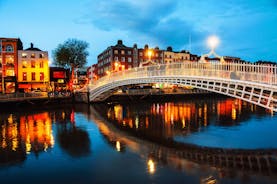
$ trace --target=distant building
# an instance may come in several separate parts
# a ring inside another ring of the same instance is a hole
[[[48,53],[47,51],[43,51],[39,49],[34,47],[32,43],[31,44],[30,48],[23,50],[18,51],[18,87],[19,91],[26,91],[24,92],[35,90],[47,91],[49,87],[50,78],[49,77],[49,66]]]
[[[190,53],[187,51],[175,52],[172,50],[172,47],[168,47],[167,50],[163,51],[164,59],[164,63],[168,63],[181,62],[187,62],[191,61],[190,58]]]
[[[93,64],[93,65],[88,67],[87,70],[87,77],[89,81],[90,82],[98,79],[97,76],[98,72],[97,71],[97,64]]]
[[[18,50],[22,50],[23,48],[21,40],[18,38],[0,38],[0,61],[1,85],[0,89],[1,93],[12,93],[16,92],[17,88],[17,80],[18,70],[17,72],[18,66]]]
[[[97,65],[95,65],[93,70],[96,71],[95,76],[99,78],[110,73],[110,72],[114,72],[128,69],[136,67],[154,64],[162,64],[176,62],[183,62],[198,61],[200,57],[194,55],[187,51],[176,52],[172,51],[172,47],[168,47],[167,50],[162,50],[158,48],[160,47],[150,48],[147,44],[142,48],[138,48],[136,44],[132,47],[125,46],[122,41],[123,40],[118,40],[117,44],[113,46],[108,47],[108,48],[98,55],[98,60]],[[92,75],[92,68],[91,66],[88,70],[90,74],[89,79],[93,78]]]
[[[98,64],[97,62],[98,70],[98,76],[100,77],[108,74],[106,72],[119,71],[134,67],[133,66],[133,50],[135,50],[131,47],[128,47],[123,44],[122,40],[118,40],[117,44],[115,46],[111,46],[98,55]]]

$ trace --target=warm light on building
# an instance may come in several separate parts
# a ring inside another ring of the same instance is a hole
[[[31,47],[25,50],[19,50],[18,53],[18,88],[25,91],[29,91],[33,89],[38,89],[44,91],[48,91],[48,90],[50,83],[50,76],[49,67],[48,52],[46,51],[41,51],[40,49],[32,47],[34,46],[31,43]]]

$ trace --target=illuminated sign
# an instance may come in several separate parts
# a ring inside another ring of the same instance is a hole
[[[64,83],[64,79],[58,79],[57,82],[60,83]]]
[[[53,78],[65,78],[65,72],[63,71],[54,71],[53,74]]]

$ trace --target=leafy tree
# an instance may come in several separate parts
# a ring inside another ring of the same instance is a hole
[[[89,44],[86,42],[81,40],[73,39],[67,39],[63,44],[59,44],[57,48],[53,51],[54,65],[63,67],[67,68],[71,68],[72,73],[73,72],[75,68],[79,68],[84,66],[87,62],[87,57],[89,54],[87,50]]]

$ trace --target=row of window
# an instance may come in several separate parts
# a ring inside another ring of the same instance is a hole
[[[22,81],[27,81],[27,72],[23,72],[22,75]],[[31,79],[32,81],[36,81],[36,74],[37,73],[33,72],[31,74]],[[40,81],[44,81],[44,74],[45,73],[41,72],[39,74],[39,79]]]
[[[125,55],[126,51],[124,50],[116,50],[115,48],[114,53],[115,54],[119,54],[120,52],[121,55]],[[131,50],[127,50],[127,55],[132,55],[132,51]]]
[[[114,61],[119,61],[119,59],[116,55],[114,58]],[[121,61],[120,59],[121,62],[125,62],[125,57],[121,57]],[[130,57],[129,56],[127,60],[129,61],[127,62],[132,62],[132,58]]]
[[[37,58],[45,58],[45,55],[41,53],[38,54],[32,53],[31,53],[29,57],[32,58],[36,58],[36,54],[37,56]],[[26,53],[22,53],[21,56],[21,58],[28,58],[28,54]]]
[[[0,49],[1,47],[0,52],[3,52],[1,51],[9,52],[13,52],[14,50],[13,46],[9,44],[10,45],[6,45],[6,48],[2,50],[2,45],[0,45],[1,46]]]
[[[30,64],[32,65],[29,67],[33,68],[36,68],[36,61],[32,60],[31,60]],[[22,68],[28,68],[28,62],[26,61],[22,61]],[[39,68],[43,68],[44,66],[44,62],[43,61],[39,61]]]

